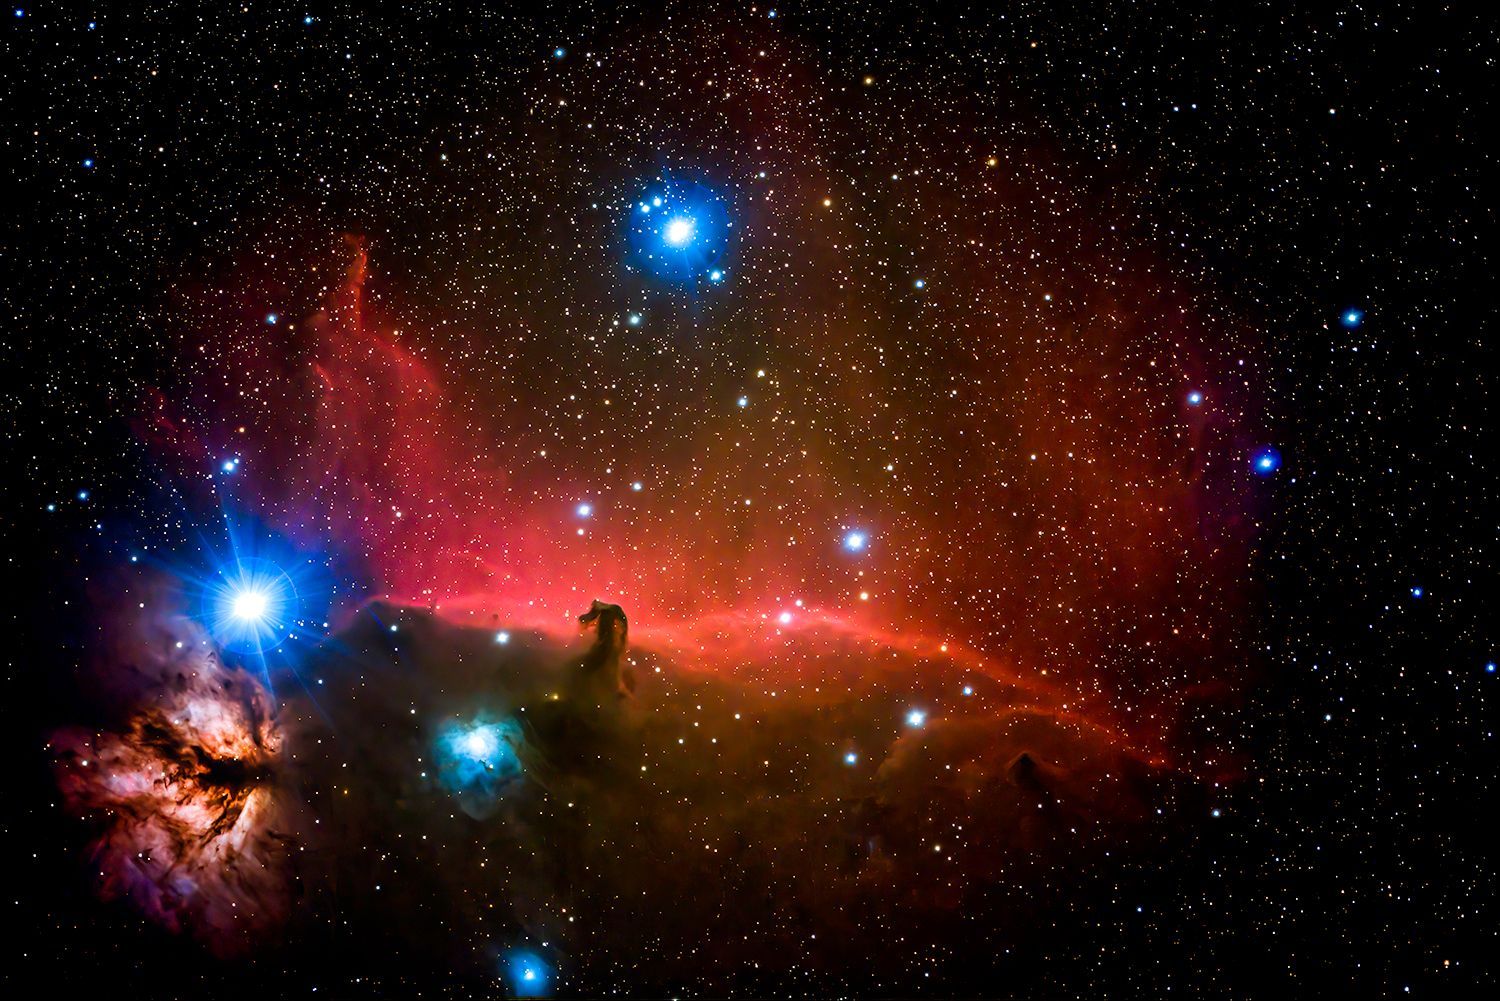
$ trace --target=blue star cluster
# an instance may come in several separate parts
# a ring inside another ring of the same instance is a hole
[[[627,212],[628,258],[639,269],[662,281],[687,286],[719,285],[730,275],[730,256],[739,239],[727,201],[706,184],[679,180],[661,180],[646,187]]]

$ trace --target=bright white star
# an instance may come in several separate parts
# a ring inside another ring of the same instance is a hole
[[[664,237],[666,242],[674,246],[683,246],[693,237],[695,225],[692,219],[687,217],[678,217],[671,220],[665,228]]]
[[[269,600],[266,594],[260,591],[252,590],[241,591],[234,598],[230,609],[234,617],[245,622],[252,622],[257,621],[264,617],[268,608]]]

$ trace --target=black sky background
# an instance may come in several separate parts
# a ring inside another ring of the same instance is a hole
[[[1493,289],[1495,19],[1455,5],[1222,5],[1192,13],[1164,5],[915,5],[782,5],[776,26],[852,78],[870,72],[924,101],[977,94],[985,113],[1051,145],[1098,189],[1139,204],[1160,249],[1264,331],[1275,380],[1268,406],[1286,463],[1257,557],[1270,664],[1237,721],[1256,768],[1236,811],[1169,866],[1127,871],[1119,888],[1088,887],[1013,982],[967,981],[961,965],[913,992],[1017,994],[1300,993],[1347,984],[1371,995],[1453,996],[1493,986],[1496,915],[1491,839],[1481,824],[1494,793],[1492,698],[1495,442],[1491,414]],[[432,134],[484,115],[483,94],[515,80],[560,38],[581,49],[591,36],[656,23],[663,9],[580,3],[561,13],[473,13],[421,2],[392,10],[255,5],[249,15],[165,5],[141,13],[83,12],[38,4],[0,34],[8,207],[3,214],[4,529],[12,597],[3,693],[8,769],[0,842],[7,869],[5,981],[170,996],[299,994],[318,958],[295,955],[241,970],[226,990],[217,963],[95,901],[78,866],[79,832],[58,812],[40,741],[73,700],[68,674],[84,648],[87,583],[103,556],[88,525],[40,517],[45,504],[84,483],[150,504],[152,477],[125,420],[142,387],[165,381],[173,356],[153,330],[175,275],[193,262],[218,259],[264,220],[316,213],[318,223],[376,232],[394,223],[382,203],[382,177],[430,157]],[[370,996],[402,995],[428,983],[422,971],[382,969],[376,960]],[[748,5],[666,7],[673,18],[750,18]],[[1346,333],[1337,318],[1346,307],[1365,310],[1366,324]],[[444,221],[409,221],[418,245]],[[769,979],[749,993],[809,990]]]

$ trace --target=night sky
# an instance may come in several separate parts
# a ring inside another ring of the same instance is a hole
[[[5,114],[3,524],[12,598],[1,700],[8,778],[0,827],[9,989],[96,997],[971,996],[1462,996],[1496,988],[1496,886],[1487,814],[1494,789],[1495,443],[1490,407],[1496,21],[1444,5],[1159,7],[902,4],[566,4],[554,10],[461,10],[451,5],[15,7],[6,16],[0,102]]]

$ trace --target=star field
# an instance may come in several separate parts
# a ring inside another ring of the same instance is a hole
[[[1480,817],[1492,786],[1493,550],[1488,281],[1493,164],[1482,138],[1497,57],[1494,23],[1456,8],[1379,5],[1292,12],[941,5],[583,4],[532,12],[418,3],[395,9],[164,6],[138,12],[17,7],[5,25],[8,157],[5,522],[17,595],[3,690],[16,779],[3,825],[16,933],[5,979],[140,996],[928,996],[1464,994],[1493,984],[1494,878]]]

